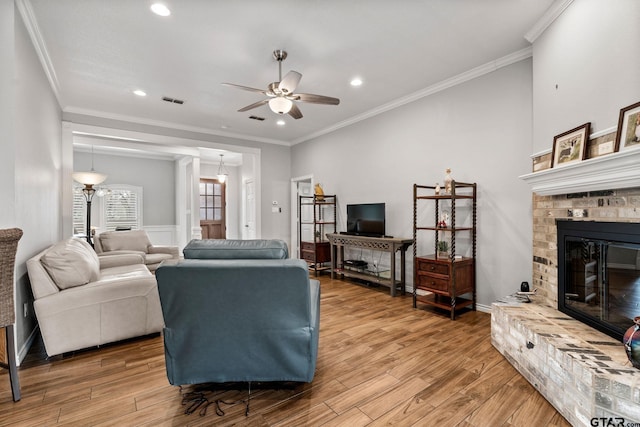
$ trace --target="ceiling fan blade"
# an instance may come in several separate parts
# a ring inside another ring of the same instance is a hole
[[[291,116],[295,119],[299,119],[303,117],[303,116],[300,110],[294,102],[288,114]]]
[[[294,92],[299,83],[302,76],[301,74],[297,72],[292,70],[287,73],[282,79],[278,87],[285,95]]]
[[[270,100],[266,99],[254,103],[250,105],[244,107],[236,111],[240,112],[244,112],[263,105],[267,103]]]
[[[294,99],[303,102],[319,104],[335,105],[339,105],[340,101],[338,98],[336,98],[325,96],[312,94],[296,93],[294,95]]]
[[[262,94],[266,95],[266,91],[261,89],[254,88],[240,85],[229,83],[221,83],[222,85],[236,88],[252,92],[262,93]]]

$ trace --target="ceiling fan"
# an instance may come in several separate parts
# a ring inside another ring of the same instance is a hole
[[[265,90],[229,83],[222,83],[222,85],[233,87],[248,91],[260,93],[268,97],[267,98],[244,107],[238,110],[238,112],[244,112],[268,103],[271,110],[278,114],[288,114],[295,119],[299,119],[303,117],[302,113],[294,101],[330,105],[338,105],[340,101],[338,98],[312,94],[298,93],[294,93],[302,77],[301,74],[295,71],[289,71],[283,78],[282,73],[282,63],[287,57],[287,52],[283,50],[274,50],[273,57],[278,61],[279,67],[279,81],[270,83],[267,90]]]

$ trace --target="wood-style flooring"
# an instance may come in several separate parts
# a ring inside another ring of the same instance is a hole
[[[447,313],[438,313],[429,308],[413,309],[410,295],[391,298],[386,288],[368,288],[352,282],[343,282],[322,276],[321,320],[319,352],[316,375],[312,383],[274,389],[259,387],[252,389],[249,417],[244,415],[245,404],[219,405],[225,414],[217,416],[214,405],[209,406],[203,417],[198,410],[186,416],[181,394],[192,390],[171,386],[166,379],[162,337],[157,335],[46,359],[40,345],[34,345],[19,371],[23,400],[12,402],[8,376],[5,370],[0,374],[0,426],[209,426],[213,425],[270,426],[569,426],[566,420],[492,347],[490,340],[490,314],[467,311],[451,322]],[[205,396],[230,402],[246,398],[247,390],[229,388],[207,391]]]

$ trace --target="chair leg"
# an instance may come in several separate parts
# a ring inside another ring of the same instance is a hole
[[[13,400],[16,402],[20,400],[21,398],[20,386],[17,368],[15,352],[14,333],[14,325],[12,324],[6,327],[7,352],[7,356],[9,368],[10,380],[12,390]]]

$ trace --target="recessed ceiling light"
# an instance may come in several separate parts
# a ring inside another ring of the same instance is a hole
[[[167,6],[161,3],[155,3],[151,5],[151,11],[158,15],[165,17],[170,15],[171,13]]]
[[[146,92],[145,92],[141,90],[134,90],[133,92],[135,95],[143,97],[147,95]]]
[[[363,84],[363,81],[359,78],[355,78],[351,80],[350,84],[353,86],[359,86]]]
[[[276,123],[278,124],[276,125],[283,126],[287,123],[283,120],[279,120]]]

